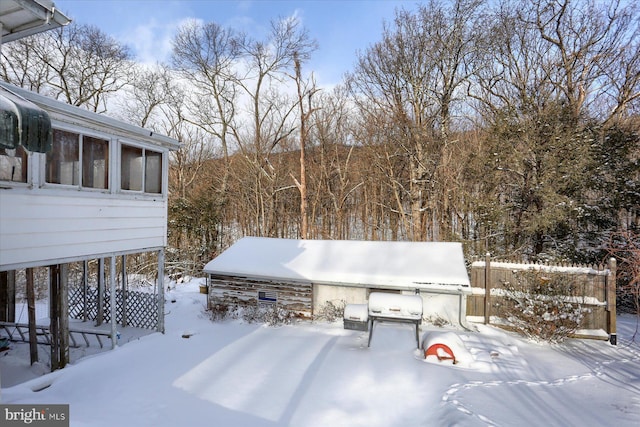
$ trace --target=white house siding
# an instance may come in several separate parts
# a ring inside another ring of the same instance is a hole
[[[56,191],[42,191],[14,188],[0,190],[0,270],[10,270],[30,266],[54,264],[77,259],[130,251],[141,251],[152,248],[160,248],[166,246],[167,224],[167,204],[162,195],[130,197],[95,192],[62,190]]]
[[[336,304],[343,302],[347,304],[366,304],[368,296],[367,293],[367,288],[361,287],[354,287],[330,285],[314,284],[313,287],[313,309],[315,314],[320,311],[322,306],[329,302]]]
[[[399,292],[406,295],[414,295],[416,290],[406,290],[402,291],[391,289],[373,288],[349,286],[347,284],[337,285],[313,284],[313,305],[314,313],[318,313],[322,306],[329,302],[336,304],[343,302],[346,304],[366,304],[368,300],[368,294],[372,291],[378,291]],[[452,324],[458,324],[460,321],[460,304],[462,301],[464,313],[466,303],[466,296],[461,299],[459,295],[447,294],[440,294],[425,292],[420,293],[423,300],[423,317],[428,320],[440,320]]]
[[[467,296],[447,294],[423,293],[421,295],[423,299],[423,318],[434,322],[439,321],[443,321],[449,324],[453,324],[466,323],[466,304]]]
[[[86,186],[79,182],[80,170],[68,170],[74,177],[46,182],[46,154],[31,152],[28,157],[26,182],[0,181],[0,271],[56,264],[94,258],[162,249],[167,244],[167,205],[168,159],[169,151],[179,149],[179,141],[145,129],[63,103],[29,91],[0,82],[0,86],[26,99],[47,112],[55,129],[109,142],[109,183],[98,181]],[[145,158],[162,159],[162,170],[155,174],[155,180],[143,188],[138,184],[134,191],[121,190],[121,150],[125,145],[145,152]],[[98,164],[99,172],[93,174],[104,180],[105,164]],[[78,162],[84,162],[80,145]],[[66,172],[65,165],[60,164],[60,173]]]

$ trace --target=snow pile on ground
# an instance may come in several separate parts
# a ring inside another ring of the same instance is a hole
[[[477,325],[478,331],[445,329],[423,325],[422,335],[426,342],[447,344],[456,353],[457,363],[424,360],[423,351],[415,348],[414,325],[395,323],[378,323],[369,349],[367,332],[344,330],[341,323],[308,323],[275,327],[231,321],[213,324],[204,310],[206,295],[199,294],[199,280],[177,285],[167,296],[166,333],[130,338],[126,329],[121,331],[121,344],[115,350],[84,357],[63,370],[41,376],[2,390],[2,404],[40,404],[69,403],[72,426],[308,426],[331,426],[404,427],[434,425],[484,426],[489,425],[600,425],[633,426],[640,417],[640,344],[630,341],[635,329],[635,318],[622,316],[618,318],[619,346],[602,341],[570,340],[560,347],[530,343],[513,334],[489,326]],[[13,343],[8,355],[0,355],[0,365],[5,365],[5,358],[20,351],[21,344]]]

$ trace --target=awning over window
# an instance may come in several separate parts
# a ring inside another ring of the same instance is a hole
[[[34,104],[10,92],[0,88],[0,148],[14,149],[21,145],[29,151],[44,153],[50,150],[52,145],[52,130],[50,117],[46,112]]]

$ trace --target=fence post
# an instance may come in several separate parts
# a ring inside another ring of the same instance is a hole
[[[606,307],[607,313],[607,327],[610,339],[610,343],[613,345],[617,345],[617,327],[616,318],[617,314],[616,309],[616,285],[617,263],[616,259],[612,257],[609,261],[609,274],[606,278],[606,293],[607,303]]]
[[[490,299],[491,282],[490,259],[490,254],[488,251],[485,256],[485,284],[484,282],[485,287],[484,306],[484,324],[490,324],[490,308],[491,304]]]

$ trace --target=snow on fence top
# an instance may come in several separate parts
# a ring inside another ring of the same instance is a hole
[[[246,237],[241,239],[205,266],[203,271],[210,274],[244,276],[248,277],[309,282],[320,284],[354,285],[391,288],[431,290],[446,292],[471,292],[461,244],[453,242],[405,242],[330,240],[303,240],[256,237]]]
[[[519,263],[509,262],[491,261],[490,266],[493,268],[499,268],[511,270],[533,270],[545,272],[560,272],[576,274],[605,275],[609,275],[609,270],[603,266],[594,266],[584,265],[580,266],[558,265],[551,265],[532,263]],[[471,266],[474,267],[485,267],[485,261],[474,261]]]

